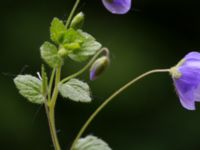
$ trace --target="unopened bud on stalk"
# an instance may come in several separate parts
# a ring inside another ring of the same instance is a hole
[[[79,29],[82,28],[84,21],[85,17],[83,13],[84,12],[81,12],[79,13],[72,19],[70,27],[75,29]]]
[[[107,56],[103,56],[99,58],[93,63],[93,64],[90,69],[90,80],[95,80],[105,71],[108,66],[110,62],[109,57]]]

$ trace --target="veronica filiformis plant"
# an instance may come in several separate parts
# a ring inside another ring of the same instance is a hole
[[[95,80],[105,71],[110,62],[108,49],[104,47],[90,34],[82,30],[82,27],[86,16],[81,12],[74,16],[75,11],[80,1],[81,0],[77,0],[67,20],[61,20],[55,17],[52,21],[50,27],[50,40],[44,42],[40,48],[40,55],[43,60],[51,69],[51,73],[45,71],[46,66],[42,65],[41,70],[38,77],[30,75],[19,75],[13,80],[20,94],[26,98],[29,101],[36,104],[44,105],[49,125],[52,140],[55,150],[61,150],[61,149],[57,135],[55,121],[55,108],[57,100],[59,94],[68,100],[71,100],[75,102],[90,103],[92,100],[90,87],[87,83],[82,81],[79,76],[90,68],[90,79]],[[158,73],[170,73],[173,79],[174,84],[182,105],[185,109],[194,110],[195,108],[195,102],[200,101],[200,53],[196,52],[191,52],[184,57],[175,67],[164,69],[156,69],[145,72],[132,80],[117,90],[109,97],[96,109],[85,123],[77,135],[72,144],[70,150],[111,150],[110,146],[104,141],[102,139],[92,135],[82,137],[83,134],[92,121],[103,108],[117,96],[133,84],[151,74]],[[103,3],[107,10],[114,14],[126,14],[130,9],[132,0],[102,0]],[[91,56],[91,58],[85,66],[77,72],[66,77],[62,78],[61,69],[66,69],[64,65],[67,58],[79,63],[87,61]]]

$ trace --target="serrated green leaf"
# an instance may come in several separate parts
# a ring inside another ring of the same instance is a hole
[[[81,55],[90,56],[95,54],[102,46],[100,43],[94,40],[89,39],[87,40],[83,43],[81,49],[82,47]]]
[[[78,32],[72,28],[71,28],[69,29],[68,29],[64,36],[64,38],[63,43],[66,44],[79,43],[79,44],[83,42],[84,41],[84,37]]]
[[[88,56],[80,55],[77,53],[72,53],[68,55],[71,59],[78,62],[82,62],[88,59]]]
[[[87,83],[81,81],[77,79],[72,79],[67,82],[63,84],[60,84],[59,87],[59,91],[63,97],[68,98],[71,100],[78,102],[91,102],[92,98],[91,100],[90,93],[90,89]]]
[[[67,31],[67,30],[62,20],[57,19],[59,18],[54,18],[51,24],[50,30],[51,40],[56,43],[59,44],[61,44],[63,42],[64,36]]]
[[[42,59],[50,66],[53,68],[57,66],[62,64],[62,58],[58,55],[58,51],[55,45],[54,45],[49,42],[45,42],[41,47],[40,50]]]
[[[82,49],[81,53],[83,53],[81,54],[87,56],[90,55],[88,56],[93,55],[103,46],[98,42],[97,42],[95,38],[91,35],[87,33],[82,31],[82,30],[77,31],[83,36],[85,40],[84,41],[81,48]]]
[[[45,99],[45,98],[42,94],[42,81],[37,78],[30,75],[18,75],[14,80],[14,82],[16,86],[19,91],[20,94],[26,98],[31,102],[33,103],[40,104],[44,103]]]
[[[73,150],[112,150],[106,142],[104,141],[103,140],[91,135],[88,136],[84,138],[79,139],[76,144]]]
[[[84,61],[90,56],[94,55],[102,46],[99,42],[96,41],[94,37],[87,33],[82,31],[83,30],[78,30],[78,32],[84,39],[84,40],[81,45],[80,49],[73,52],[74,53],[69,54],[69,56],[71,59],[79,62]]]

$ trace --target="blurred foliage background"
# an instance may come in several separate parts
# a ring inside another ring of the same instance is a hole
[[[109,68],[103,76],[94,82],[89,81],[87,72],[79,78],[90,83],[94,100],[91,104],[80,104],[65,100],[60,97],[56,108],[56,125],[58,130],[58,134],[63,149],[68,149],[73,139],[84,122],[88,117],[102,101],[121,86],[138,75],[148,70],[158,68],[166,68],[175,65],[184,55],[190,51],[198,51],[200,48],[200,2],[196,0],[192,0],[188,1],[184,0],[134,0],[132,9],[127,15],[119,16],[110,14],[103,6],[100,0],[82,0],[78,10],[82,10],[86,15],[85,30],[95,36],[101,43],[109,48],[111,52],[111,64]],[[49,26],[53,17],[58,17],[61,19],[66,19],[75,0],[59,0],[55,1],[51,0],[33,0],[29,1],[21,0],[8,0],[1,2],[0,9],[0,42],[1,40],[0,76],[0,149],[9,150],[48,150],[53,149],[50,137],[47,121],[43,107],[29,103],[22,97],[18,93],[13,83],[12,79],[18,74],[34,74],[38,71],[42,62],[40,58],[39,47],[45,40],[49,40]],[[197,104],[197,111],[186,111],[181,105],[176,95],[170,75],[164,74],[154,74],[137,83],[119,96],[99,114],[89,127],[85,134],[93,134],[102,138],[115,150],[200,150],[200,145],[199,139],[200,135],[200,105]],[[63,77],[80,69],[85,64],[80,64],[67,60],[63,69]]]

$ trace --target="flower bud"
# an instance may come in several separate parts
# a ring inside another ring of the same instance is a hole
[[[85,18],[83,13],[81,12],[79,13],[72,19],[70,27],[74,29],[79,29],[83,26],[84,20]]]
[[[65,48],[61,48],[60,50],[59,48],[58,55],[61,57],[66,57],[68,53],[66,49]]]
[[[90,69],[90,80],[95,80],[105,71],[108,66],[110,61],[108,57],[107,56],[103,56],[99,58],[93,63],[93,64]]]

